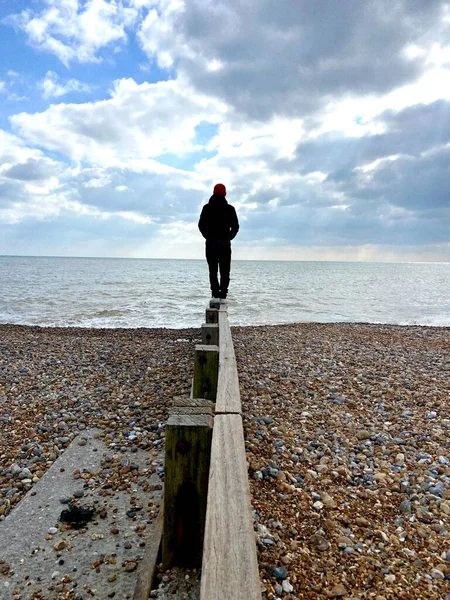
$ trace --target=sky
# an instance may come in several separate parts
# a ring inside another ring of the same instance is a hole
[[[450,2],[429,0],[139,0],[0,0],[0,254],[78,256],[202,258],[205,244],[197,228],[199,214],[217,181],[227,185],[227,199],[238,211],[241,229],[232,246],[235,259],[419,261],[450,261]]]

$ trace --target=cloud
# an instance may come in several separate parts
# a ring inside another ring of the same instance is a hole
[[[450,10],[447,2],[393,0],[294,2],[219,0],[96,0],[78,1],[46,0],[44,9],[19,13],[13,20],[35,47],[51,52],[64,62],[96,62],[96,74],[109,76],[113,63],[100,64],[107,54],[129,49],[136,77],[149,77],[152,81],[140,83],[122,74],[131,64],[123,62],[101,101],[61,103],[12,115],[10,120],[15,136],[3,136],[5,147],[0,153],[0,217],[23,227],[33,219],[46,224],[59,222],[70,228],[87,227],[94,241],[98,232],[107,251],[116,252],[100,231],[109,233],[131,231],[134,238],[119,246],[132,256],[203,252],[196,227],[199,211],[216,181],[224,181],[242,222],[237,244],[245,256],[254,256],[255,249],[272,256],[310,257],[308,247],[321,256],[389,257],[396,246],[400,256],[412,256],[411,247],[436,248],[436,256],[448,256],[450,219],[447,189],[450,160]],[[45,98],[62,98],[69,92],[88,91],[77,78],[59,79],[49,62],[41,85]],[[143,76],[143,57],[135,46],[126,48],[127,37],[135,37],[149,60]],[[171,80],[154,82],[161,74],[156,65],[170,73]]]
[[[11,121],[14,127],[27,141],[61,153],[74,160],[82,160],[106,166],[122,165],[127,161],[153,159],[165,153],[185,154],[199,149],[195,143],[196,127],[204,121],[216,123],[224,118],[226,106],[215,99],[196,92],[182,79],[152,83],[138,84],[131,79],[123,79],[115,82],[110,99],[93,103],[52,105],[45,112],[33,114],[23,113],[12,116]],[[161,172],[167,172],[171,169],[155,162],[152,167]]]
[[[59,169],[54,162],[44,158],[38,159],[29,158],[25,163],[19,163],[12,166],[3,172],[3,176],[7,178],[25,181],[36,181],[48,179],[53,176],[59,171]]]
[[[91,92],[91,86],[75,79],[68,79],[65,83],[61,83],[58,74],[49,70],[46,74],[44,79],[39,82],[38,87],[42,90],[44,98],[50,98],[54,97],[57,98],[72,92]]]
[[[319,4],[305,0],[280,4],[274,0],[248,0],[244,8],[239,0],[207,2],[203,0],[160,0],[157,7],[149,12],[140,28],[139,38],[144,51],[163,67],[176,65],[178,73],[187,77],[197,89],[222,99],[245,115],[262,120],[274,114],[294,116],[311,115],[318,111],[332,98],[386,93],[394,88],[415,80],[426,68],[423,54],[408,55],[406,49],[413,39],[420,47],[437,41],[448,42],[448,24],[441,20],[445,3],[433,0],[426,3],[401,0],[375,0],[364,2],[357,0],[328,0]]]
[[[38,12],[28,9],[16,14],[11,15],[6,19],[6,23],[12,25],[25,33],[30,44],[39,50],[53,54],[67,66],[71,62],[87,63],[100,61],[99,52],[104,48],[127,41],[127,29],[131,27],[139,16],[141,7],[145,6],[145,2],[109,0],[44,0],[46,7]]]

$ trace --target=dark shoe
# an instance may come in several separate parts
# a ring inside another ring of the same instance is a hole
[[[219,298],[224,299],[226,299],[227,295],[227,292],[224,292],[220,291],[219,294]]]

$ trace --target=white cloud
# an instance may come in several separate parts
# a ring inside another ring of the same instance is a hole
[[[7,18],[6,22],[25,32],[30,44],[40,50],[54,54],[66,65],[73,61],[84,63],[101,61],[98,53],[101,49],[112,44],[122,43],[127,40],[127,29],[134,24],[139,16],[141,7],[145,6],[145,2],[124,2],[117,0],[44,0],[46,7],[40,11],[35,11],[28,9]]]
[[[195,144],[195,129],[202,121],[219,122],[225,118],[226,106],[217,100],[195,92],[186,82],[180,79],[155,83],[138,84],[131,79],[123,79],[115,82],[110,99],[98,102],[81,104],[59,104],[50,106],[45,112],[35,114],[21,113],[11,117],[12,124],[28,142],[59,152],[74,160],[81,160],[100,165],[109,166],[115,165],[124,167],[133,161],[141,161],[142,168],[152,168],[150,160],[165,153],[182,155],[202,148]],[[168,168],[154,162],[153,169],[167,172]]]
[[[2,80],[0,80],[0,93],[2,93],[6,92],[6,82]]]
[[[92,90],[91,86],[76,79],[70,79],[61,84],[58,74],[52,71],[48,71],[46,74],[44,79],[39,82],[38,87],[42,90],[44,98],[49,98],[54,97],[58,98],[71,92],[88,92]]]

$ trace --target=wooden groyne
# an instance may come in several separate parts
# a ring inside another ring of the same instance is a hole
[[[238,375],[226,303],[213,299],[206,311],[206,322],[202,327],[202,344],[196,346],[194,373],[190,397],[175,398],[166,427],[164,508],[160,515],[153,542],[144,561],[133,600],[147,600],[155,574],[157,561],[162,558],[163,566],[201,567],[201,600],[261,600],[261,589],[249,489]]]

